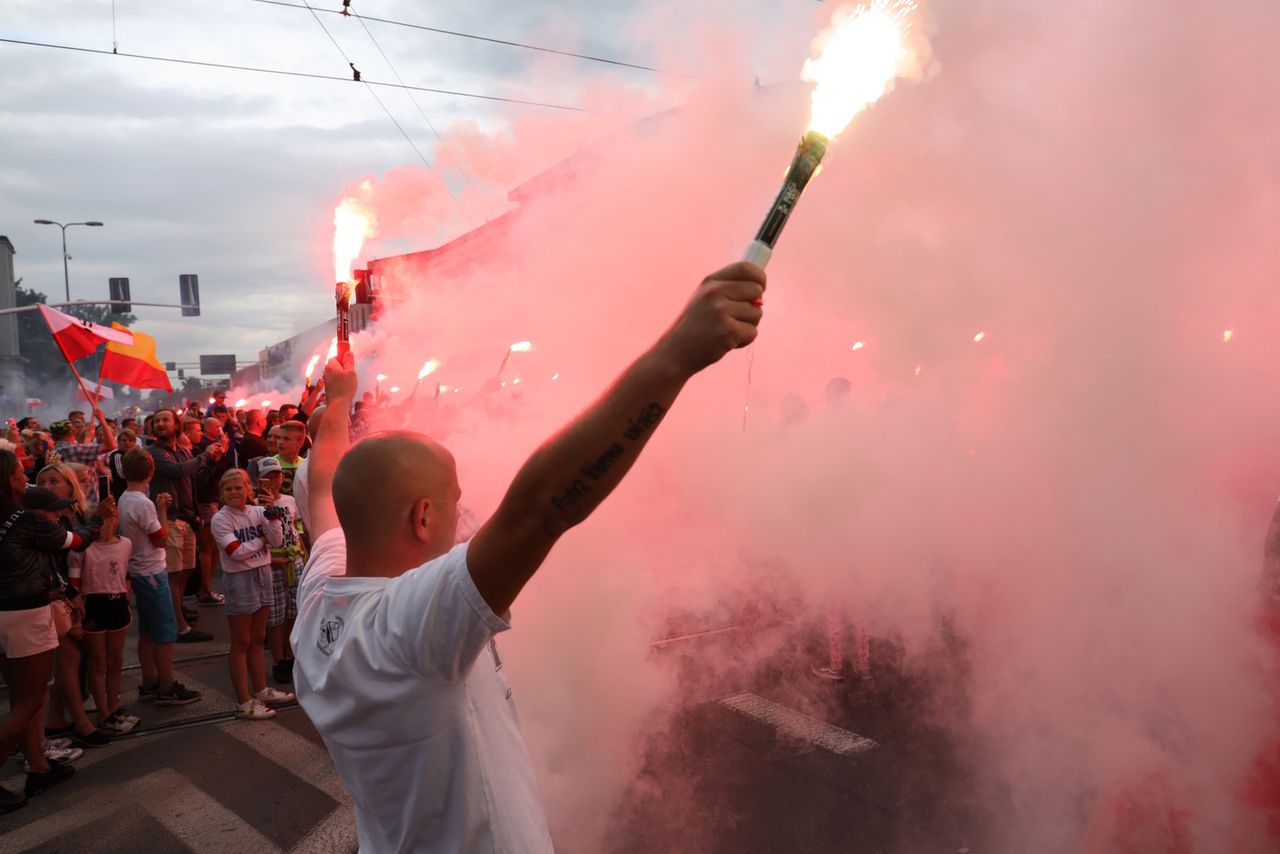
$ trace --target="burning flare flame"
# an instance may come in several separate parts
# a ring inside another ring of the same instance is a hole
[[[306,380],[310,380],[313,376],[315,370],[320,358],[320,354],[318,353],[311,357],[306,367],[304,375]]]
[[[326,359],[325,358],[326,363],[330,360],[336,358],[338,349],[338,341],[336,336],[331,338],[331,343],[327,352]]]
[[[855,116],[890,90],[896,77],[911,73],[918,65],[918,59],[908,42],[912,16],[918,8],[914,0],[871,0],[866,4],[838,9],[829,25],[813,43],[819,55],[806,61],[802,73],[803,79],[816,84],[812,94],[812,114],[809,129],[830,139],[842,131]]]
[[[373,212],[356,198],[348,196],[342,199],[334,209],[334,234],[333,243],[335,282],[346,282],[350,279],[352,267],[362,251],[365,239],[374,235],[376,228],[376,218]]]
[[[511,344],[509,347],[509,351],[513,353],[520,352],[529,352],[532,348],[532,343],[529,341],[521,341]]]
[[[416,378],[420,381],[435,372],[441,366],[437,359],[428,359],[423,365]]]

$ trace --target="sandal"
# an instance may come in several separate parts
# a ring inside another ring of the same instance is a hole
[[[209,596],[199,595],[197,599],[198,604],[205,605],[225,605],[225,597],[221,594],[213,591]]]

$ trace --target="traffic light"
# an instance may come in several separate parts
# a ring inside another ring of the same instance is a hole
[[[194,317],[200,315],[200,304],[198,282],[198,276],[194,274],[181,274],[179,278],[180,282],[180,302],[182,306],[181,313],[183,317]]]
[[[110,314],[125,314],[131,311],[130,283],[128,277],[116,278],[118,277],[109,278],[109,290],[111,303],[110,308]]]

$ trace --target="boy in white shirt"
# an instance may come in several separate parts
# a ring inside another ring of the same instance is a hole
[[[265,682],[263,650],[268,613],[272,603],[271,562],[269,548],[282,546],[284,538],[281,522],[285,512],[282,508],[266,508],[248,504],[251,488],[248,472],[236,467],[226,472],[219,481],[223,507],[212,517],[211,530],[215,542],[221,551],[225,604],[231,637],[228,663],[232,684],[237,696],[236,717],[255,720],[275,718],[276,712],[268,705],[292,701],[295,695],[268,687]]]
[[[118,503],[120,533],[132,543],[127,572],[135,598],[138,621],[138,656],[143,677],[139,692],[139,700],[154,700],[157,705],[182,705],[198,701],[202,695],[175,681],[173,669],[173,646],[176,639],[177,625],[168,583],[165,551],[170,495],[161,493],[154,504],[148,496],[149,487],[155,468],[153,457],[145,450],[135,447],[124,455],[121,467],[128,486]]]

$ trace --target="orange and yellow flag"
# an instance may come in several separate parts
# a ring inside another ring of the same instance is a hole
[[[108,343],[102,365],[101,378],[136,388],[162,389],[172,393],[172,386],[163,365],[157,360],[155,338],[135,330],[127,330],[132,332],[134,344],[130,345],[113,342]],[[121,330],[128,329],[122,325],[113,322],[112,327]]]

